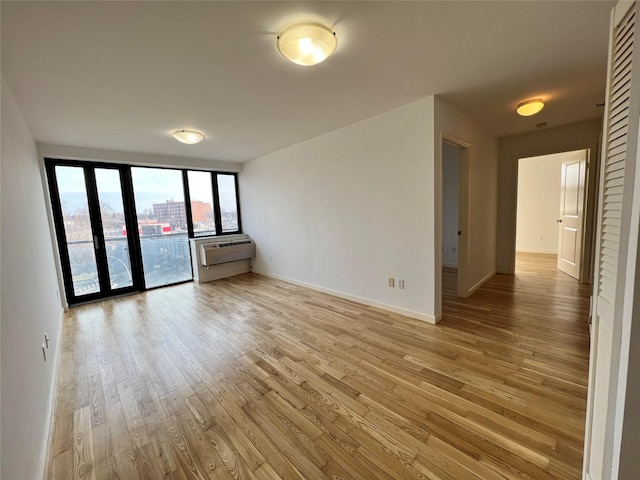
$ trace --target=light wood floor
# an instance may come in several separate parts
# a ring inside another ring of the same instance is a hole
[[[518,276],[496,276],[467,300],[444,297],[445,318],[436,326],[366,307],[300,287],[250,274],[201,285],[190,283],[73,309],[65,318],[57,404],[47,477],[53,479],[189,479],[194,478],[299,479],[349,478],[368,479],[574,479],[580,478],[588,360],[588,288],[557,272],[546,259],[523,257]]]

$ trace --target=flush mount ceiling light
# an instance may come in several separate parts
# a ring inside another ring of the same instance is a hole
[[[205,137],[203,133],[197,131],[191,130],[186,130],[178,130],[172,133],[172,136],[177,140],[183,143],[188,144],[196,144],[202,141]]]
[[[323,61],[335,51],[337,44],[337,39],[334,32],[323,26],[311,23],[298,23],[284,30],[277,38],[277,48],[282,55],[291,61],[299,65],[308,66],[315,65]]]
[[[542,99],[534,99],[528,100],[519,104],[517,108],[517,113],[522,116],[530,116],[536,114],[542,110],[544,106]]]

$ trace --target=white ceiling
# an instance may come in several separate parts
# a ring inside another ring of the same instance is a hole
[[[548,122],[549,127],[600,117],[604,95],[609,14],[613,1],[414,2],[180,2],[19,2],[1,1],[1,67],[37,142],[239,162],[249,160],[435,93],[468,114],[498,137],[535,130],[538,122]],[[339,49],[326,62],[314,67],[300,67],[283,59],[275,48],[276,34],[299,18],[321,21],[336,30]],[[204,131],[208,139],[194,147],[177,143],[168,133],[181,127]],[[540,96],[548,102],[541,114],[528,118],[517,117],[515,107],[521,100]]]

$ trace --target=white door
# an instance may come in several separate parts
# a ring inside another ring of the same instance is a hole
[[[583,159],[562,163],[560,209],[559,222],[559,235],[557,268],[580,281],[580,274],[584,210],[585,178],[586,158]]]
[[[618,2],[612,13],[607,81],[607,99],[605,112],[599,200],[596,273],[594,282],[591,344],[583,477],[589,480],[613,479],[615,467],[614,419],[616,414],[617,376],[620,360],[620,318],[623,301],[626,248],[629,239],[630,207],[628,197],[633,191],[633,175],[625,175],[626,169],[633,173],[636,155],[627,148],[633,149],[638,129],[638,117],[636,95],[638,88],[638,71],[632,79],[634,44],[638,42],[635,25],[636,13],[636,2]]]

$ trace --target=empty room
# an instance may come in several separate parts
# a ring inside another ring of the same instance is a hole
[[[1,1],[0,476],[3,480],[60,479],[280,479],[587,480],[640,478],[640,324],[639,237],[640,189],[636,189],[640,109],[640,61],[635,2],[595,1],[67,1]]]

